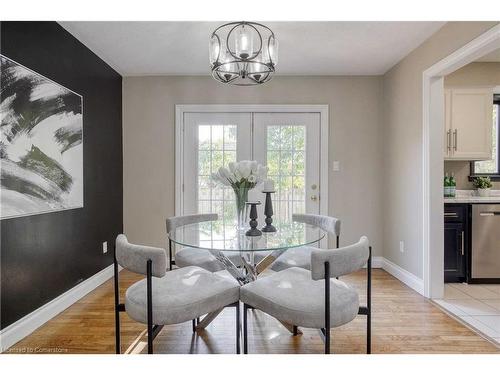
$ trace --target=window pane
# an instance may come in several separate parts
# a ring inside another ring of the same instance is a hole
[[[210,200],[211,193],[210,188],[210,177],[199,176],[199,180],[198,185],[199,186],[198,193],[198,199],[201,200]]]
[[[210,159],[211,155],[210,151],[206,151],[200,150],[198,153],[198,175],[203,175],[207,176],[211,174],[210,165]]]
[[[493,141],[492,148],[492,158],[491,160],[475,162],[474,172],[480,174],[498,174],[498,155],[497,157],[498,149],[498,134],[499,112],[499,105],[494,105],[493,108],[492,136]]]
[[[223,187],[213,182],[209,174],[217,171],[219,167],[226,166],[227,168],[228,163],[236,161],[236,150],[237,146],[236,137],[237,129],[236,125],[199,125],[198,130],[198,207],[199,213],[218,213],[221,220],[218,225],[222,225],[221,222],[228,225],[233,225],[236,216],[235,211],[234,194],[231,188]]]
[[[212,134],[211,133],[212,139],[211,138],[212,145],[212,149],[217,150],[222,150],[223,148],[224,136],[224,126],[222,125],[213,125],[215,126],[211,126]]]
[[[199,136],[199,149],[202,150],[206,150],[210,148],[210,126],[208,125],[200,125],[198,134]]]
[[[301,125],[274,125],[267,128],[267,155],[268,177],[275,181],[276,193],[273,197],[275,202],[274,209],[276,218],[282,220],[290,220],[292,213],[297,212],[304,212],[305,206],[305,126]]]
[[[267,156],[267,160],[268,174],[270,178],[274,178],[271,176],[275,176],[279,174],[280,159],[279,161],[280,154],[279,151],[268,151]]]
[[[292,175],[292,152],[288,151],[284,151],[282,152],[281,153],[281,158],[280,162],[281,172],[280,174],[283,176],[288,176]]]
[[[268,128],[267,149],[270,150],[279,150],[281,141],[280,140],[280,126],[269,126]]]

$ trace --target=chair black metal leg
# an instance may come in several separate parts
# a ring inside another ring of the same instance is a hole
[[[172,264],[173,266],[172,257],[172,240],[169,239],[169,269],[172,270]]]
[[[147,320],[148,342],[148,354],[153,354],[153,318],[152,295],[152,261],[149,259],[147,262]]]
[[[340,236],[336,236],[336,248],[339,248]]]
[[[196,318],[196,324],[199,324],[200,322],[200,317]]]
[[[116,258],[116,253],[114,256],[114,283],[115,305],[115,348],[116,354],[120,354],[121,350],[120,333],[120,327],[119,304],[119,285],[118,264]]]
[[[297,336],[298,334],[298,328],[295,324],[293,327],[293,336]]]
[[[371,354],[371,279],[372,257],[372,249],[370,245],[369,250],[369,255],[367,267],[367,346],[366,350],[367,354]]]
[[[330,266],[329,262],[324,262],[325,274],[325,354],[330,354]]]
[[[247,318],[247,314],[248,306],[249,305],[245,304],[243,306],[243,352],[244,354],[248,354],[248,337]]]
[[[236,350],[237,354],[240,354],[241,351],[240,346],[240,305],[239,300],[236,304]]]
[[[192,330],[194,334],[196,331],[196,319],[193,319],[192,322]]]

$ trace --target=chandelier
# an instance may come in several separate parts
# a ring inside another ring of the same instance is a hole
[[[220,26],[212,33],[209,43],[209,56],[213,78],[223,83],[244,86],[258,85],[269,81],[273,76],[278,60],[278,42],[272,30],[266,26],[258,23],[241,21],[228,23]]]

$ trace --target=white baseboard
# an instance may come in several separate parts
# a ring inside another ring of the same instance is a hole
[[[86,280],[64,293],[12,324],[0,331],[0,353],[4,351],[25,337],[73,304],[113,276],[113,264],[112,264]]]
[[[418,278],[418,277],[385,258],[381,257],[382,264],[382,268],[387,272],[398,279],[405,284],[416,291],[420,294],[424,295],[424,284],[423,279]]]
[[[372,268],[383,268],[383,266],[384,258],[380,256],[375,256],[373,257],[372,258]]]

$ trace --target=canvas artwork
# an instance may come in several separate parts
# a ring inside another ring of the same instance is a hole
[[[0,74],[0,154],[1,184],[0,195],[1,211],[0,215],[2,219],[68,209],[83,207],[83,100],[81,96],[62,86],[1,55],[0,56],[1,69]]]

